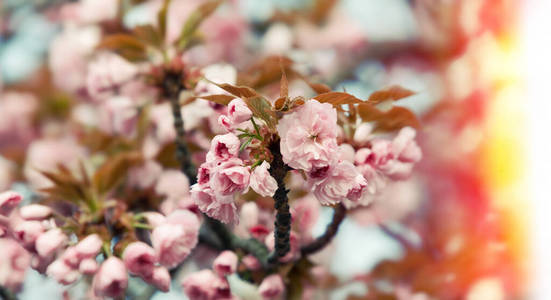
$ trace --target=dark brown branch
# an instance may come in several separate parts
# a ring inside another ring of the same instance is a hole
[[[180,167],[182,172],[187,175],[191,185],[197,182],[196,181],[197,171],[191,160],[191,155],[185,140],[185,136],[184,123],[181,112],[181,107],[179,101],[179,97],[180,93],[184,88],[181,82],[182,79],[180,74],[174,74],[168,73],[163,84],[165,97],[169,99],[171,106],[173,117],[175,130],[177,134],[175,143],[177,147],[176,152],[177,158],[181,165]]]
[[[278,260],[289,252],[290,248],[291,215],[287,195],[288,191],[285,187],[284,179],[289,169],[289,167],[283,162],[281,153],[280,152],[279,140],[275,140],[269,145],[269,149],[273,156],[273,160],[271,164],[270,171],[271,174],[277,182],[278,186],[273,198],[276,211],[276,217],[274,235],[274,252],[269,255],[268,262],[270,264],[277,264]]]
[[[346,209],[342,203],[340,203],[335,207],[333,217],[331,223],[327,227],[325,233],[319,237],[309,244],[301,248],[301,252],[302,256],[306,256],[315,253],[323,248],[328,245],[337,233],[340,225],[344,219],[346,214]]]

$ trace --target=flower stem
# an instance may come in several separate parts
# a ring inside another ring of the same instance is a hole
[[[323,248],[329,244],[334,237],[336,235],[340,225],[344,219],[346,214],[346,209],[342,203],[339,203],[334,209],[333,217],[331,223],[327,227],[325,233],[319,237],[309,244],[301,248],[301,255],[306,256],[315,253]]]

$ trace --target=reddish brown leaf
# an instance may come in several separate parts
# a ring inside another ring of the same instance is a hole
[[[94,185],[99,194],[104,194],[110,190],[124,178],[125,178],[129,169],[143,160],[140,152],[123,152],[125,153],[120,153],[109,159],[101,166],[96,171],[93,178]]]
[[[274,103],[274,109],[279,111],[284,109],[285,107],[286,101],[287,103],[287,98],[285,97],[279,97]]]
[[[358,112],[363,121],[368,122],[377,122],[374,130],[387,131],[391,131],[400,129],[404,127],[409,126],[416,128],[420,128],[420,123],[415,114],[408,109],[403,107],[397,106],[386,112],[381,111],[372,105],[367,103],[358,105]]]
[[[251,110],[253,112],[254,116],[264,120],[269,128],[274,129],[277,123],[277,119],[275,114],[271,106],[270,102],[269,102],[261,96],[257,96],[244,99],[248,106]]]
[[[134,33],[139,40],[154,47],[159,47],[161,46],[163,42],[162,38],[160,34],[157,30],[156,28],[149,24],[146,25],[136,26],[133,30]]]
[[[216,103],[223,105],[228,105],[228,104],[231,100],[235,99],[235,97],[230,95],[222,94],[215,94],[217,95],[212,95],[197,97],[203,99]]]
[[[228,92],[233,95],[237,97],[244,98],[248,98],[260,96],[251,88],[246,86],[235,86],[230,84],[224,83],[219,84],[211,81],[214,84]]]
[[[329,93],[324,93],[319,95],[313,98],[315,99],[322,103],[329,103],[335,106],[338,106],[346,104],[354,104],[363,103],[363,101],[350,94],[342,92],[327,92]]]
[[[392,86],[381,90],[377,91],[371,94],[368,101],[374,104],[380,103],[387,100],[392,100],[396,101],[410,96],[416,94],[409,90],[399,86]]]
[[[128,60],[133,62],[140,61],[147,59],[146,47],[144,43],[135,37],[131,35],[125,34],[115,34],[113,35],[107,36],[99,43],[98,48],[101,49],[107,49],[115,52],[122,56]]]

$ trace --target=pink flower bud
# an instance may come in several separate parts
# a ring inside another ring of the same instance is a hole
[[[145,281],[153,285],[158,289],[163,292],[167,292],[170,290],[171,278],[169,273],[167,269],[163,267],[157,267],[152,271],[152,276],[148,278],[144,278]]]
[[[78,268],[81,260],[79,257],[79,254],[75,246],[70,246],[72,247],[67,247],[63,253],[60,258],[63,262],[72,268]]]
[[[36,204],[29,204],[31,205],[26,205],[20,208],[19,212],[21,217],[24,219],[29,220],[42,220],[46,218],[52,213],[52,209],[49,207],[44,205]]]
[[[134,242],[129,244],[124,251],[123,256],[124,263],[130,274],[139,276],[145,278],[149,277],[153,275],[154,265],[156,260],[155,257],[155,252],[153,248],[146,244],[142,242]]]
[[[5,216],[9,216],[15,207],[21,202],[22,198],[22,197],[19,193],[11,191],[7,191],[7,192],[0,193],[0,214]]]
[[[19,241],[22,246],[29,250],[34,250],[34,245],[37,238],[44,232],[44,228],[41,222],[37,221],[22,221],[17,224],[13,230],[15,238]]]
[[[357,128],[355,132],[354,131],[353,141],[360,145],[364,144],[370,140],[371,138],[371,134],[373,129],[373,125],[369,123],[361,123]]]
[[[245,266],[248,269],[252,271],[254,271],[259,270],[262,266],[259,260],[255,257],[251,255],[247,255],[243,257],[241,261]]]
[[[80,274],[77,270],[72,268],[66,264],[61,260],[56,260],[48,266],[46,273],[48,276],[53,278],[61,284],[65,285],[69,285],[75,282],[79,278]]]
[[[165,223],[166,219],[162,214],[155,212],[145,212],[143,214],[149,225],[156,227],[164,223]]]
[[[261,165],[255,167],[251,174],[250,181],[250,187],[256,192],[262,196],[267,197],[272,197],[277,189],[278,187],[276,180],[271,176],[268,170],[270,167],[269,162],[263,161]]]
[[[214,260],[213,264],[213,268],[217,275],[221,276],[225,276],[230,275],[234,273],[237,267],[237,261],[238,259],[236,254],[231,251],[228,250],[221,252],[219,256]]]
[[[79,265],[79,270],[82,274],[87,275],[92,275],[96,273],[99,268],[99,266],[95,259],[89,258],[81,261]]]
[[[2,249],[2,255],[0,259],[0,285],[9,289],[14,292],[19,292],[22,286],[25,277],[25,273],[30,264],[30,256],[15,240],[4,238],[0,240],[0,249]]]
[[[236,124],[244,122],[248,120],[252,117],[252,112],[247,105],[242,99],[238,98],[237,99],[233,99],[228,105],[228,115],[230,119],[233,124]]]
[[[79,242],[75,247],[76,252],[79,258],[79,259],[90,258],[95,258],[100,251],[103,244],[103,242],[100,237],[96,234],[91,234]]]
[[[98,271],[94,277],[92,285],[95,295],[99,297],[117,297],[122,295],[125,291],[128,285],[128,278],[127,271],[123,262],[118,257],[111,256],[102,263]]]
[[[53,228],[46,232],[41,234],[36,240],[35,248],[39,255],[43,257],[49,257],[53,255],[53,254],[67,243],[68,237],[58,228]]]
[[[231,297],[231,295],[227,281],[223,278],[218,277],[215,273],[210,270],[202,270],[191,274],[184,278],[182,282],[182,287],[186,295],[191,299],[205,299],[209,300],[220,299],[226,299]]]
[[[238,155],[240,144],[239,138],[235,134],[231,133],[227,133],[227,134],[215,136],[211,142],[211,146],[206,158],[207,162],[227,160]]]
[[[220,115],[217,120],[218,124],[226,130],[226,131],[231,132],[233,125],[232,127],[232,123],[229,117],[225,115]]]
[[[263,299],[274,299],[278,298],[282,296],[285,290],[285,286],[281,277],[279,274],[273,274],[266,277],[262,282],[259,287],[259,292]]]

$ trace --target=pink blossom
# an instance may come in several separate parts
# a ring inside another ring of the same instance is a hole
[[[162,168],[160,164],[153,160],[146,160],[143,165],[134,167],[129,170],[128,184],[142,189],[146,189],[153,186],[161,174],[162,172]]]
[[[17,207],[22,200],[22,196],[18,193],[13,191],[8,191],[0,193],[0,215],[7,216],[9,216],[13,210],[13,209]]]
[[[235,124],[241,123],[249,120],[252,116],[252,112],[247,105],[242,99],[238,98],[231,100],[230,102],[227,109],[228,115],[232,123]]]
[[[267,197],[273,196],[278,187],[276,180],[271,176],[268,170],[270,166],[268,162],[264,161],[259,166],[255,167],[251,174],[250,181],[250,187],[256,192],[262,196]]]
[[[232,251],[227,250],[220,253],[213,263],[213,268],[217,275],[222,276],[226,276],[235,273],[237,266],[237,261],[238,259],[236,254]]]
[[[36,204],[29,204],[31,205],[26,205],[20,208],[19,213],[22,218],[26,220],[42,220],[46,218],[52,213],[52,209],[49,207],[44,205]]]
[[[171,278],[169,273],[167,269],[163,267],[155,267],[150,277],[144,278],[145,281],[153,285],[158,289],[163,292],[167,292],[169,291],[171,282]]]
[[[79,160],[85,158],[85,149],[74,140],[69,138],[59,139],[48,139],[36,140],[30,144],[27,153],[24,169],[24,174],[26,178],[31,184],[33,188],[37,189],[51,186],[51,181],[41,174],[40,171],[48,171],[52,172],[56,170],[59,164],[63,165],[71,169],[77,169]]]
[[[355,199],[352,201],[359,201],[367,184],[367,182],[363,176],[358,172],[354,165],[346,161],[330,166],[325,177],[319,180],[313,179],[311,181],[313,193],[322,205],[334,205],[348,198]]]
[[[136,66],[127,61],[119,55],[109,52],[102,52],[88,66],[88,73],[86,81],[88,91],[91,96],[96,99],[104,99],[111,95],[113,90],[114,89],[129,81],[137,74],[138,70]]]
[[[301,239],[305,237],[310,238],[312,230],[318,220],[320,213],[320,202],[316,200],[317,199],[310,194],[306,196],[295,200],[292,205],[291,209],[292,215],[292,223],[294,227],[300,235]]]
[[[117,14],[118,6],[113,1],[109,0],[83,0],[78,3],[76,15],[77,19],[75,20],[81,23],[101,23],[99,22],[115,19]]]
[[[422,154],[420,149],[415,140],[416,132],[414,128],[408,127],[403,127],[400,131],[396,137],[392,140],[391,150],[394,156],[405,162],[417,162],[422,159]]]
[[[338,160],[341,161],[347,161],[351,163],[354,163],[355,153],[355,151],[353,147],[349,144],[340,144],[338,148]]]
[[[227,92],[209,81],[217,83],[222,83],[235,84],[237,77],[237,70],[232,66],[228,64],[214,64],[206,67],[201,70],[204,77],[209,80],[200,80],[197,84],[195,88],[195,92],[201,96],[216,94],[227,94]]]
[[[79,265],[79,272],[85,275],[92,275],[96,273],[99,268],[99,266],[95,259],[89,258],[81,261]]]
[[[156,193],[163,195],[169,198],[174,198],[176,199],[184,197],[189,197],[189,181],[187,177],[179,170],[165,170],[160,176],[156,184],[155,189]]]
[[[102,263],[98,271],[94,277],[92,285],[95,295],[99,297],[118,297],[124,293],[128,285],[128,278],[127,271],[123,262],[118,257],[111,256]]]
[[[309,100],[303,105],[292,112],[283,116],[277,125],[277,129],[281,139],[280,147],[284,162],[293,168],[307,171],[311,171],[314,167],[323,167],[329,165],[334,157],[337,147],[336,139],[338,130],[336,111],[331,104],[325,103],[322,104],[315,100]]]
[[[228,160],[237,156],[239,152],[240,143],[239,139],[234,133],[228,133],[223,135],[218,135],[213,138],[209,152],[207,154],[207,162]]]
[[[190,228],[182,224],[168,223],[168,222],[155,228],[152,233],[151,238],[156,257],[160,264],[168,268],[173,268],[182,262],[190,253],[197,243],[198,235],[198,226]]]
[[[143,278],[152,276],[156,259],[155,256],[155,252],[153,248],[146,244],[138,241],[139,242],[134,242],[128,245],[124,251],[123,255],[123,259],[124,263],[130,274],[137,275]]]
[[[250,172],[248,167],[244,167],[242,160],[235,158],[230,159],[220,163],[211,171],[209,184],[210,186],[217,196],[220,195],[224,196],[233,194],[237,192],[242,192],[248,188],[250,177]],[[224,197],[220,197],[217,201],[223,201]]]
[[[215,196],[214,192],[209,188],[204,188],[197,184],[192,187],[191,194],[192,198],[202,212],[206,213],[209,216],[227,224],[237,224],[239,220],[235,203],[233,203],[233,195],[221,196]]]
[[[36,250],[40,256],[45,257],[50,257],[58,250],[66,244],[69,238],[58,228],[53,228],[42,234],[37,238],[35,246]]]
[[[87,236],[87,237],[83,239],[75,246],[75,250],[77,255],[79,259],[90,258],[95,258],[99,253],[103,244],[103,242],[100,237],[96,234],[92,234]]]
[[[68,92],[74,93],[85,88],[86,82],[88,59],[101,37],[101,30],[97,27],[80,27],[68,26],[63,30],[61,34],[57,35],[50,45],[49,52],[49,68],[52,73],[55,85]]]
[[[262,282],[259,287],[259,292],[263,299],[276,299],[282,296],[285,291],[285,286],[282,279],[281,275],[277,274],[273,274],[266,277]]]
[[[45,273],[50,277],[54,278],[58,283],[65,285],[69,285],[75,282],[79,278],[80,274],[78,270],[74,269],[68,265],[62,260],[58,259],[49,265]]]
[[[33,123],[33,118],[37,111],[38,107],[38,102],[36,98],[33,94],[14,92],[8,92],[0,94],[0,147],[7,146],[20,145],[25,146],[36,136]]]
[[[9,289],[14,292],[19,292],[22,286],[25,277],[25,273],[30,265],[30,255],[18,243],[11,239],[0,239],[0,249],[2,249],[2,254],[0,257],[0,285]]]
[[[185,294],[191,299],[211,300],[220,299],[227,299],[232,297],[229,288],[229,286],[226,279],[218,277],[212,270],[203,270],[196,272],[189,275],[183,279],[181,284]]]
[[[109,134],[113,135],[130,136],[136,129],[138,118],[138,109],[130,98],[118,96],[120,97],[111,97],[103,102],[100,107],[99,126],[101,130]]]

